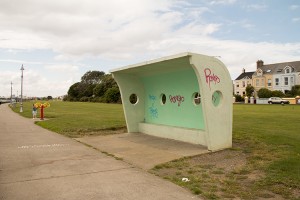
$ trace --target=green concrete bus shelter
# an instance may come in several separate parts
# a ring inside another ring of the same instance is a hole
[[[223,63],[215,57],[187,52],[128,66],[111,71],[120,89],[128,132],[138,132],[181,141],[207,146],[208,150],[214,151],[232,147],[232,83],[231,78],[227,69]]]

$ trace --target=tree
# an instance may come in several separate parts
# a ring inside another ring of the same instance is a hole
[[[101,81],[105,74],[105,72],[101,71],[89,71],[85,73],[81,78],[81,82],[87,84],[97,84],[101,83]]]
[[[72,84],[68,91],[68,97],[71,98],[77,98],[79,94],[78,86],[80,85],[80,82],[76,82],[78,83],[74,83],[73,86]]]
[[[292,97],[299,96],[300,94],[300,85],[294,85],[296,86],[292,86],[291,90],[288,94]]]
[[[114,88],[112,87],[118,88],[118,86],[114,79],[113,78],[111,74],[107,74],[105,75],[104,75],[102,80],[101,83],[96,85],[93,91],[93,93],[96,97],[100,97],[104,95],[105,93],[109,88]]]
[[[106,89],[114,87],[118,87],[118,86],[111,74],[106,74],[103,78],[102,82],[103,82],[106,87]]]
[[[120,102],[120,92],[118,88],[114,87],[113,88],[109,88],[105,93],[105,99],[107,103],[116,103]]]
[[[246,96],[250,97],[253,96],[255,90],[253,86],[249,85],[247,85],[246,90]]]
[[[95,84],[91,84],[81,83],[79,86],[79,97],[92,97],[93,95],[93,90],[95,86]]]
[[[103,83],[99,83],[101,84],[97,84],[94,88],[93,91],[93,95],[96,97],[100,97],[104,95],[106,91],[105,85]]]
[[[258,90],[257,94],[259,98],[270,98],[272,95],[272,91],[266,88],[262,88]]]
[[[272,96],[275,97],[284,97],[285,95],[282,91],[276,90],[274,91],[272,91]]]
[[[111,74],[105,74],[104,72],[100,71],[88,71],[82,76],[81,81],[74,84],[69,88],[68,93],[68,97],[64,99],[71,101],[86,101],[101,102],[116,103],[121,102],[120,92],[117,84],[113,78]]]

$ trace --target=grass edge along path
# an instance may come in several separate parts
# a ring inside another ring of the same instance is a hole
[[[71,102],[53,101],[49,101],[51,107],[44,109],[44,114],[45,120],[41,121],[38,120],[34,122],[40,126],[47,129],[72,138],[82,137],[88,135],[102,135],[122,133],[127,132],[126,127],[125,119],[122,106],[121,104],[88,103],[84,102]],[[23,102],[23,112],[19,113],[20,105],[18,104],[12,110],[27,118],[32,118],[32,105],[35,101],[29,102]],[[40,116],[40,110],[38,110],[37,118],[41,117]],[[43,103],[45,101],[40,101]]]

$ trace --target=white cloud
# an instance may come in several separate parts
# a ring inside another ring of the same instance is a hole
[[[167,51],[169,55],[186,51],[196,52],[202,54],[214,56],[221,56],[220,60],[223,61],[228,68],[232,76],[232,79],[234,79],[241,73],[241,69],[244,67],[248,70],[255,70],[255,64],[258,59],[261,59],[270,64],[274,63],[292,61],[299,60],[300,50],[300,43],[289,44],[271,43],[263,42],[257,43],[245,42],[230,40],[218,40],[213,38],[209,36],[200,37],[196,34],[188,34],[184,35],[178,35],[168,39],[161,41],[154,50],[157,53],[166,54]]]
[[[49,96],[49,95],[54,97],[66,94],[71,84],[75,83],[74,82],[72,75],[64,72],[64,71],[56,73],[55,77],[49,78],[49,76],[45,76],[45,73],[50,73],[46,71],[39,71],[32,69],[25,70],[24,73],[24,81],[23,85],[24,91],[24,95],[29,97],[44,96]],[[60,77],[60,73],[61,75],[63,78]]]
[[[105,1],[91,0],[87,1],[83,0],[46,0],[42,1],[34,0],[1,0],[0,5],[0,48],[15,51],[19,49],[50,49],[55,53],[53,63],[27,61],[23,58],[13,59],[0,58],[0,62],[9,63],[40,65],[40,69],[26,69],[24,73],[26,84],[24,89],[29,96],[34,95],[45,96],[50,95],[54,96],[66,94],[69,87],[82,76],[80,69],[85,68],[78,62],[91,58],[119,63],[124,60],[128,63],[138,62],[182,52],[188,51],[215,56],[221,56],[221,60],[226,64],[230,71],[234,80],[244,66],[248,70],[254,70],[256,60],[261,59],[268,63],[282,62],[295,60],[299,60],[300,50],[300,44],[264,43],[255,43],[230,40],[220,40],[212,37],[214,33],[222,32],[224,25],[217,22],[206,22],[202,16],[206,13],[215,14],[211,7],[196,6],[185,1],[167,0],[154,1],[150,0],[131,0],[125,1],[115,0]],[[20,82],[20,74],[1,71],[0,76],[0,91],[10,91],[10,79],[14,82]],[[249,11],[255,10],[264,11],[269,7],[264,4],[253,4],[243,7]],[[230,5],[236,3],[236,0],[215,0],[205,5]],[[256,28],[254,24],[244,20],[237,22],[231,22],[247,29]],[[294,4],[290,9],[299,9]],[[299,18],[294,18],[294,22],[298,22]]]
[[[211,3],[209,4],[213,5],[224,4],[222,5],[227,4],[232,4],[236,2],[236,0],[214,0],[209,2]]]
[[[300,8],[300,6],[298,5],[292,5],[288,8],[291,10],[296,10]]]
[[[293,17],[292,22],[300,22],[300,18],[294,18]]]
[[[20,60],[6,59],[0,59],[0,62],[10,63],[25,64],[34,64],[34,65],[38,64],[42,64],[42,62],[36,62],[24,60]]]
[[[1,95],[0,96],[10,97],[11,93],[11,82],[13,83],[12,87],[15,88],[17,87],[20,88],[18,84],[18,79],[20,79],[20,74],[13,73],[12,71],[5,70],[1,70],[0,77],[0,91],[2,91]],[[6,91],[4,94],[3,91]]]
[[[0,15],[1,19],[0,26],[3,31],[0,31],[0,47],[5,48],[51,48],[62,53],[79,55],[84,53],[91,54],[97,54],[105,52],[109,48],[119,46],[123,47],[122,42],[126,45],[135,42],[140,42],[140,40],[151,40],[156,38],[158,34],[171,28],[175,21],[179,20],[176,12],[170,11],[172,5],[171,1],[165,0],[153,3],[149,0],[140,1],[136,0],[131,0],[121,3],[119,0],[103,1],[92,0],[87,3],[85,0],[69,1],[62,1],[58,0],[50,1],[44,1],[26,0],[19,2],[12,0],[2,2],[0,8]]]
[[[238,23],[244,28],[249,30],[253,30],[255,27],[255,25],[251,23],[247,20],[242,20],[242,21]]]
[[[251,5],[247,5],[245,6],[246,10],[251,11],[263,11],[267,10],[268,6],[264,4],[249,4]]]
[[[77,73],[79,71],[79,67],[77,66],[72,65],[68,64],[58,64],[56,65],[49,65],[45,66],[45,69],[52,71],[58,72],[57,71],[64,73]]]
[[[25,0],[20,2],[14,0],[2,2],[0,8],[0,16],[2,20],[0,22],[0,38],[5,38],[0,41],[0,48],[15,49],[50,49],[61,54],[56,57],[59,60],[77,59],[78,60],[88,56],[110,55],[114,54],[126,58],[130,58],[133,53],[139,53],[146,47],[164,38],[175,30],[179,33],[186,31],[197,31],[202,28],[201,35],[206,35],[211,34],[218,30],[220,24],[205,24],[201,19],[202,14],[210,10],[205,7],[191,7],[180,9],[184,2],[172,0],[164,0],[154,3],[150,0],[130,0],[122,3],[119,0],[103,1],[92,0],[87,3],[85,0],[63,1],[58,0],[48,1]],[[230,0],[228,1],[218,1],[218,3],[232,3],[235,1]],[[187,25],[180,27],[183,24],[187,23],[187,19],[189,21]]]
[[[75,82],[79,80],[82,74],[79,73],[79,69],[77,66],[65,65],[48,65],[43,68],[35,67],[25,67],[23,78],[23,95],[28,97],[52,96],[54,97],[66,94],[70,86]],[[0,77],[0,86],[1,96],[9,97],[11,92],[11,81],[13,84],[13,95],[17,96],[21,94],[21,70],[14,68],[10,70],[1,70]]]
[[[36,33],[30,30],[22,30],[18,28],[15,29],[17,30],[5,30],[5,27],[1,26],[1,21],[0,23],[0,27],[2,27],[2,30],[0,30],[0,48],[9,49],[44,49],[49,48],[51,47],[50,43],[47,39],[43,38]],[[6,20],[10,20],[8,19],[3,19]]]

